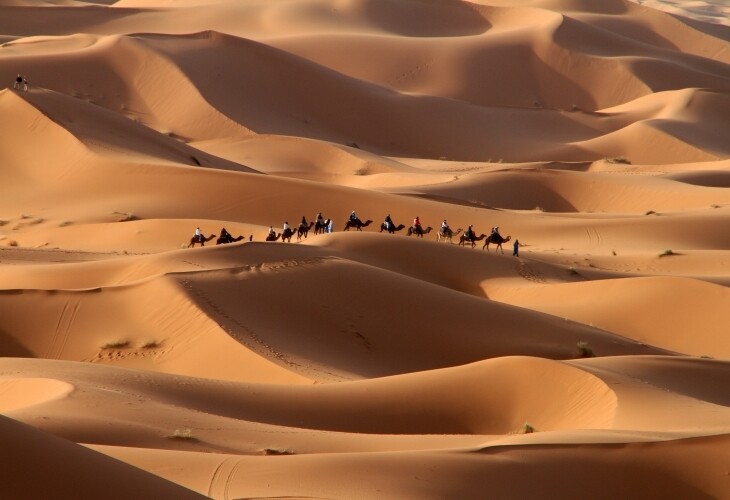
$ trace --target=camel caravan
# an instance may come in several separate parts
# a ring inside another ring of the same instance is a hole
[[[490,243],[496,245],[495,252],[500,251],[504,253],[502,244],[510,241],[512,236],[503,237],[499,231],[499,227],[493,227],[489,235],[482,233],[478,235],[471,224],[464,232],[462,228],[453,230],[444,218],[436,235],[438,242],[453,243],[454,238],[458,237],[458,245],[476,247],[477,243],[483,241],[482,250],[489,250]],[[281,241],[290,243],[295,234],[298,242],[308,237],[309,232],[313,230],[315,235],[333,232],[333,219],[325,219],[320,211],[314,221],[307,222],[306,217],[302,216],[301,221],[296,228],[291,227],[287,220],[283,226],[282,231],[277,233],[271,225],[264,241],[270,242]],[[380,233],[395,234],[406,229],[406,235],[421,238],[433,231],[432,226],[422,227],[419,216],[415,218],[410,226],[394,223],[391,217],[388,213],[380,226]],[[346,222],[343,231],[353,230],[360,231],[374,222],[370,219],[362,221],[353,210]],[[200,228],[196,228],[195,234],[191,237],[188,248],[193,247],[197,244],[204,246],[206,242],[213,240],[217,236],[213,234],[207,237],[201,233]],[[231,243],[243,240],[246,236],[242,235],[234,237],[223,228],[216,241],[216,245]],[[253,241],[253,235],[249,235],[248,241]],[[513,255],[517,256],[517,247]]]

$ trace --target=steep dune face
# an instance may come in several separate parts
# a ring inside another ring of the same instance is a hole
[[[728,310],[730,278],[730,140],[730,40],[724,6],[713,0],[698,2],[599,0],[186,0],[54,1],[0,0],[0,113],[0,436],[4,444],[3,493],[19,498],[481,498],[485,497],[564,498],[730,497],[725,468],[730,430]],[[332,233],[313,225],[318,215],[331,223]],[[344,230],[351,213],[366,225]],[[285,225],[295,232],[282,244]],[[424,234],[410,234],[417,219]]]

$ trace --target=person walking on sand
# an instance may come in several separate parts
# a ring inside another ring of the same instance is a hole
[[[27,77],[23,77],[23,89],[24,91],[28,91],[28,82]]]
[[[516,239],[513,245],[513,256],[518,257],[519,252],[519,248],[520,244],[518,239]]]
[[[22,74],[18,74],[15,80],[13,87],[16,90],[20,90],[21,86],[21,85],[23,82],[23,77],[20,75]]]

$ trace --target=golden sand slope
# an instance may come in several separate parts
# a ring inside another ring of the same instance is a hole
[[[613,0],[173,0],[100,2],[0,0],[0,70],[9,88],[0,88],[0,433],[4,446],[3,493],[14,498],[533,498],[728,498],[730,343],[727,338],[730,276],[730,37],[723,3]],[[286,242],[264,242],[267,232],[314,221],[317,213],[333,220],[333,234],[296,233]],[[343,229],[353,209],[366,225],[362,231]],[[422,238],[405,235],[417,215],[426,231]],[[436,236],[445,218],[456,235],[450,240]],[[500,246],[486,239],[495,225],[507,240]],[[12,88],[18,72],[28,77],[29,91]],[[197,226],[208,239],[203,249],[190,240]],[[387,214],[399,229],[392,235],[380,229]],[[223,227],[238,241],[215,245]],[[480,239],[459,245],[469,225]]]

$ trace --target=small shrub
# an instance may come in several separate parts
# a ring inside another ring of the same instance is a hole
[[[591,358],[596,356],[592,349],[587,342],[583,341],[579,341],[576,345],[576,356],[579,358]]]
[[[361,167],[363,168],[360,168],[354,172],[354,175],[363,176],[368,175],[369,173],[368,169],[365,167]]]
[[[265,455],[292,455],[294,454],[293,450],[289,449],[266,448],[263,451],[264,456]]]
[[[176,440],[189,441],[196,440],[192,433],[192,429],[188,428],[183,429],[176,429],[173,434],[168,436],[169,439]]]
[[[659,257],[670,256],[675,255],[677,254],[670,249],[667,249],[659,255]]]
[[[116,211],[112,213],[118,216],[117,221],[120,222],[139,220],[139,217],[138,217],[131,212],[120,212]]]
[[[613,157],[611,158],[606,158],[605,161],[610,164],[628,164],[628,165],[632,164],[630,160],[624,157]]]
[[[612,252],[613,256],[617,256],[617,254],[615,250],[612,250]]]
[[[63,221],[59,223],[59,227],[65,227],[73,224],[73,222],[69,221]]]
[[[652,210],[650,210],[646,212],[645,215],[654,215],[658,213]]]
[[[9,223],[9,221],[5,220],[0,220],[0,226],[3,226]]]
[[[129,345],[129,342],[125,340],[117,340],[109,342],[108,342],[102,345],[101,348],[104,349],[114,349],[123,348]]]
[[[141,346],[144,349],[149,349],[159,347],[162,343],[154,340],[149,340],[144,342]]]
[[[518,429],[514,431],[509,432],[509,434],[515,435],[516,434],[528,434],[536,432],[536,431],[535,427],[531,425],[532,424],[526,422],[525,424]]]

